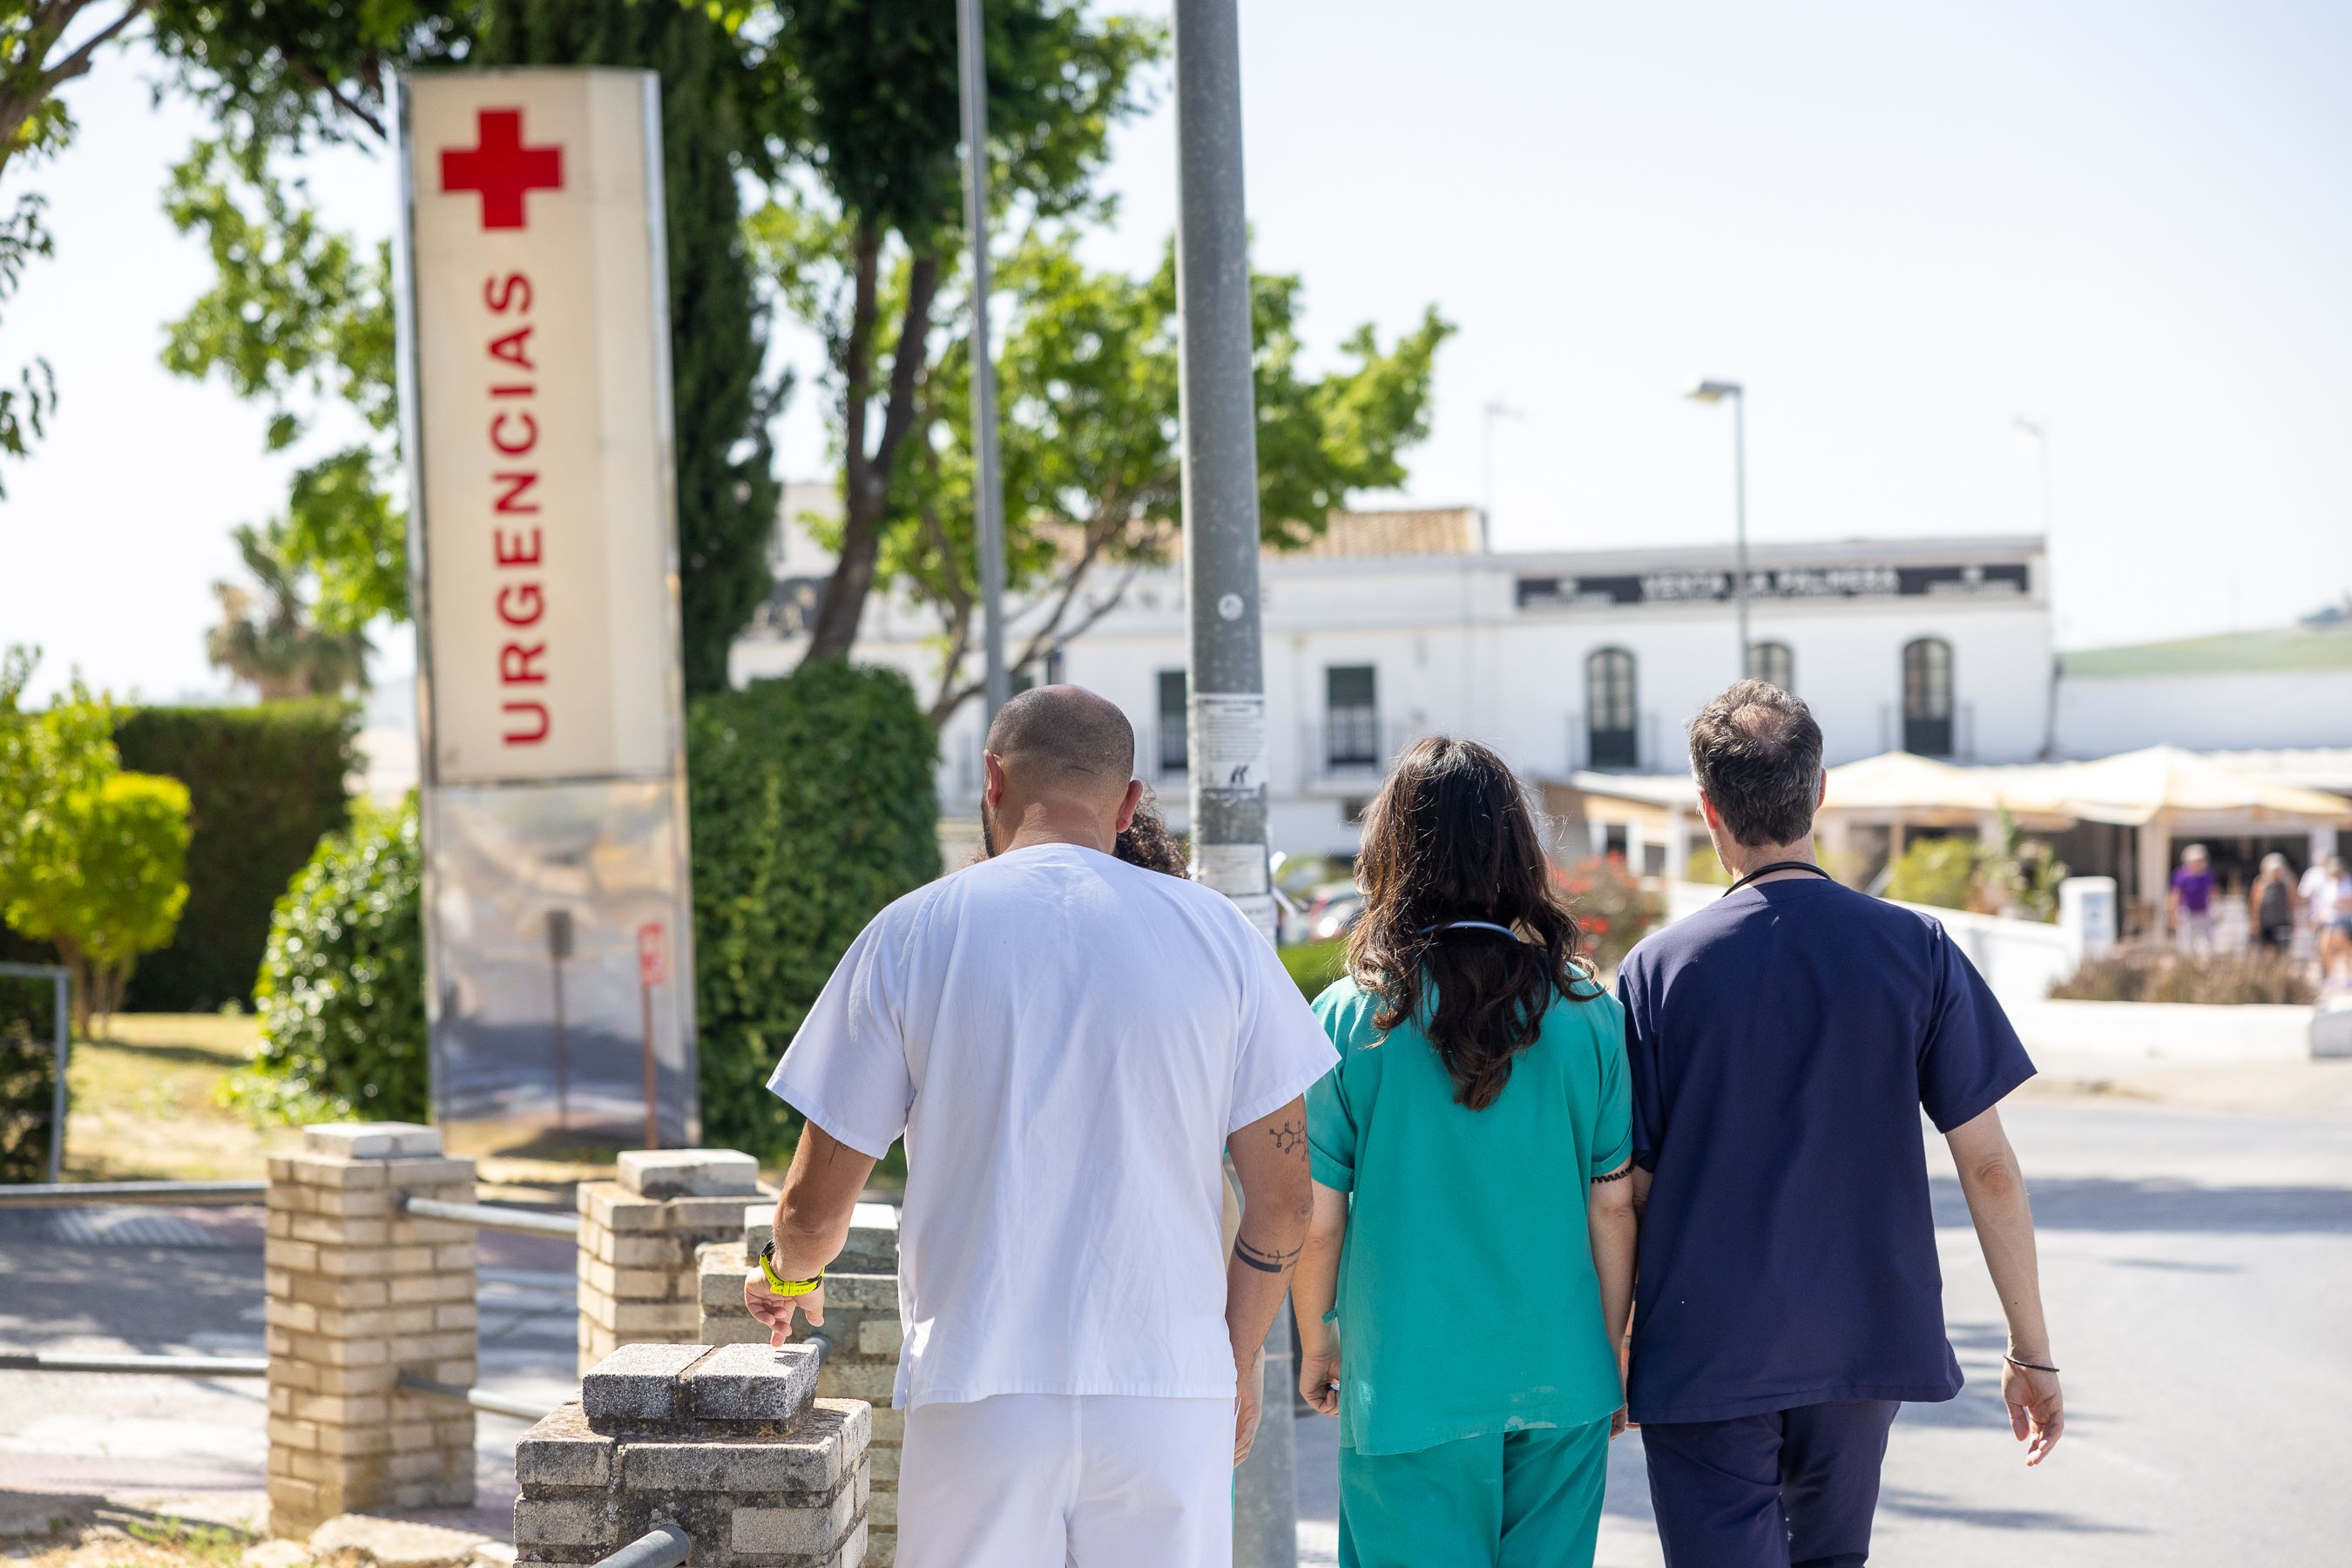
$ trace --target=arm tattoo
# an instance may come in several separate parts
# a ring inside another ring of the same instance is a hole
[[[1297,1119],[1287,1119],[1279,1127],[1268,1129],[1268,1133],[1279,1153],[1286,1154],[1300,1153],[1304,1152],[1306,1142],[1304,1127]]]
[[[1259,1271],[1276,1274],[1286,1273],[1294,1267],[1300,1254],[1301,1247],[1280,1252],[1271,1252],[1255,1246],[1245,1239],[1236,1237],[1235,1256],[1244,1263]]]
[[[1610,1183],[1629,1178],[1634,1167],[1630,1163],[1611,1173],[1591,1177],[1592,1182],[1596,1184]]]

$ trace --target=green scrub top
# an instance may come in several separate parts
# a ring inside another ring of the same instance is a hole
[[[1307,1094],[1312,1177],[1351,1199],[1335,1310],[1341,1347],[1340,1445],[1365,1455],[1406,1453],[1496,1432],[1581,1426],[1610,1415],[1622,1403],[1618,1360],[1604,1321],[1586,1222],[1590,1178],[1622,1167],[1632,1152],[1622,1010],[1613,997],[1587,983],[1550,1005],[1537,1042],[1517,1056],[1502,1093],[1483,1111],[1459,1105],[1443,1061],[1423,1028],[1408,1022],[1384,1037],[1371,1023],[1380,1001],[1342,977],[1313,1005],[1342,1060]]]

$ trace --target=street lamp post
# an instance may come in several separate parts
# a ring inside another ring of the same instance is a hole
[[[963,137],[965,208],[971,265],[971,395],[972,406],[973,508],[984,622],[983,733],[1010,696],[1006,665],[1003,602],[1006,578],[993,366],[988,321],[991,279],[987,238],[985,41],[980,0],[958,0],[959,81]]]
[[[1744,389],[1740,384],[1706,379],[1685,395],[1694,400],[1710,404],[1730,400],[1734,413],[1735,503],[1736,556],[1735,592],[1739,654],[1737,665],[1737,679],[1748,678],[1753,653],[1749,630],[1748,591],[1749,572],[1747,538],[1744,458]]]

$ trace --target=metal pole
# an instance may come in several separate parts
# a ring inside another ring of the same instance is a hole
[[[958,44],[963,134],[965,207],[971,270],[971,323],[970,340],[973,508],[984,622],[983,731],[1011,695],[1005,660],[1003,601],[1006,573],[993,364],[988,314],[992,287],[988,246],[986,72],[981,0],[958,0]]]
[[[61,970],[53,977],[54,1012],[54,1074],[49,1143],[47,1173],[50,1184],[59,1184],[67,1128],[68,1099],[68,1078],[70,1051],[70,983],[68,974]]]
[[[1182,441],[1182,504],[1189,646],[1189,794],[1193,872],[1201,881],[1233,899],[1270,942],[1276,933],[1266,840],[1265,690],[1260,619],[1258,484],[1236,0],[1175,0],[1172,16],[1179,190],[1180,408]],[[1279,1313],[1270,1335],[1262,1424],[1250,1457],[1235,1474],[1234,1558],[1235,1568],[1292,1568],[1297,1558],[1287,1324]]]
[[[1736,534],[1736,599],[1739,652],[1736,679],[1746,679],[1750,672],[1751,647],[1749,628],[1748,536],[1747,532],[1744,453],[1744,411],[1745,395],[1743,386],[1733,395],[1735,437]]]

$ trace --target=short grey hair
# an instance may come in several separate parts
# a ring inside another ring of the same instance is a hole
[[[1762,680],[1749,679],[1734,684],[1700,711],[1688,727],[1693,775],[1733,837],[1743,846],[1793,843],[1809,832],[1819,796],[1823,743],[1821,730],[1803,700]]]

